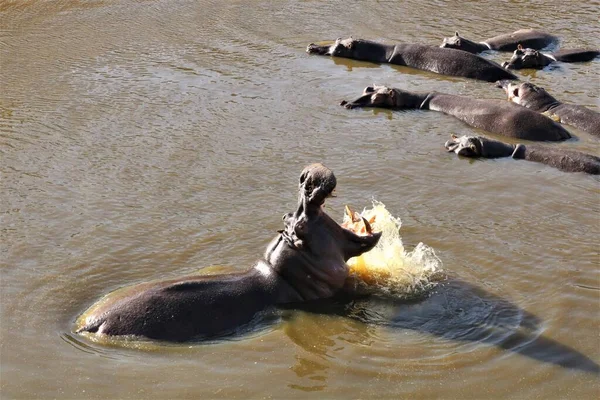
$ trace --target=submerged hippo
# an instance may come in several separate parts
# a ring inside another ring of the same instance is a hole
[[[546,90],[533,84],[527,82],[523,83],[513,83],[510,81],[498,81],[497,86],[505,90],[508,96],[508,99],[515,103],[537,112],[544,113],[552,118],[556,118],[562,123],[573,126],[581,130],[596,136],[600,138],[600,113],[591,110],[582,106],[562,103],[546,92]]]
[[[456,31],[454,36],[444,38],[441,47],[446,48],[457,49],[469,52],[475,54],[488,50],[493,50],[507,52],[516,50],[518,45],[534,49],[542,49],[550,45],[558,42],[558,37],[543,32],[531,29],[521,29],[509,34],[505,34],[493,37],[480,42],[475,42],[460,36]]]
[[[131,335],[160,340],[179,341],[216,336],[230,333],[253,319],[257,313],[277,305],[298,303],[331,297],[343,287],[348,276],[347,260],[373,248],[382,234],[369,231],[364,235],[360,236],[336,223],[323,209],[324,200],[331,195],[336,186],[336,179],[332,171],[321,164],[312,164],[304,169],[300,177],[298,206],[295,212],[284,215],[284,227],[268,246],[263,258],[247,271],[241,273],[206,276],[192,276],[156,282],[144,283],[121,290],[107,296],[78,318],[75,331],[109,335]]]
[[[508,69],[541,69],[550,64],[559,61],[569,63],[590,61],[599,56],[600,51],[596,50],[578,49],[568,49],[562,50],[552,53],[543,53],[531,48],[524,48],[520,44],[509,61],[502,63],[502,67]]]
[[[457,118],[471,126],[501,135],[530,140],[545,141],[559,141],[568,139],[572,136],[561,125],[538,113],[512,103],[500,100],[480,100],[467,97],[434,92],[424,93],[415,93],[383,86],[366,87],[362,96],[352,102],[342,101],[341,105],[349,109],[359,107],[378,107],[394,109],[418,109],[439,111]]]
[[[327,55],[380,63],[390,63],[434,72],[442,75],[457,76],[487,81],[494,81],[502,79],[518,79],[515,75],[505,70],[498,64],[473,54],[457,50],[443,49],[435,46],[416,44],[403,44],[389,45],[361,39],[355,39],[351,38],[345,39],[338,38],[333,45],[324,46],[313,44],[308,45],[307,50],[309,54]]]
[[[477,158],[496,158],[511,157],[515,159],[521,159],[538,162],[554,167],[566,172],[583,172],[596,175],[600,174],[600,158],[589,154],[575,151],[541,145],[527,145],[519,144],[513,145],[477,136],[465,136],[459,137],[452,135],[451,139],[446,142],[445,146],[448,151],[453,152],[461,156]]]

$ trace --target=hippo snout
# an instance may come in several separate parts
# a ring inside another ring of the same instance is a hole
[[[312,43],[307,46],[306,52],[310,54],[327,55],[329,51],[329,46],[323,46]]]

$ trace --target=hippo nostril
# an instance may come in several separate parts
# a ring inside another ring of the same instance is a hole
[[[344,106],[349,103],[345,100],[343,100],[340,102],[340,106]]]

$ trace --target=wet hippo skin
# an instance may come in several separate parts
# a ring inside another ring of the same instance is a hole
[[[551,53],[545,53],[529,48],[525,48],[519,45],[517,49],[509,61],[502,63],[502,67],[513,70],[522,69],[542,69],[546,66],[556,62],[561,62],[570,63],[591,61],[600,55],[600,51],[587,49],[566,49]]]
[[[542,49],[550,45],[558,42],[558,37],[543,32],[531,29],[522,29],[512,33],[500,35],[490,38],[480,42],[475,42],[460,36],[456,31],[454,36],[447,37],[443,39],[442,48],[457,49],[469,52],[475,54],[488,50],[492,50],[506,52],[517,50],[518,45],[534,49]]]
[[[509,100],[515,103],[537,112],[543,113],[567,125],[572,126],[600,138],[600,114],[583,106],[563,103],[559,101],[552,96],[543,88],[527,82],[513,84],[511,81],[498,81],[497,86],[502,88],[506,91]]]
[[[582,172],[596,175],[600,174],[600,157],[581,152],[569,150],[562,148],[545,145],[539,145],[509,144],[494,140],[478,136],[466,136],[458,137],[453,135],[445,144],[446,149],[461,156],[477,158],[498,158],[509,157],[542,163],[553,167],[565,172]]]
[[[440,48],[435,46],[416,44],[404,44],[388,45],[362,39],[347,38],[349,39],[337,39],[333,45],[322,46],[314,44],[309,44],[306,51],[310,54],[326,55],[380,63],[387,63],[410,67],[433,72],[444,75],[464,77],[492,82],[503,79],[517,79],[515,75],[505,70],[498,64],[473,54],[458,50]],[[502,78],[493,79],[498,76]]]
[[[347,260],[371,249],[378,242],[381,233],[369,233],[360,236],[340,226],[323,209],[324,200],[331,195],[336,186],[336,179],[332,171],[321,164],[313,164],[306,167],[300,176],[298,205],[295,211],[284,215],[284,227],[268,246],[263,258],[247,271],[233,274],[182,277],[177,279],[145,283],[119,290],[119,294],[110,294],[93,306],[77,320],[75,331],[116,336],[121,335],[131,335],[160,340],[179,341],[217,336],[233,332],[241,326],[251,321],[259,312],[278,305],[287,305],[331,297],[342,289],[348,276]]]
[[[531,110],[503,100],[474,99],[467,97],[434,92],[426,93],[418,93],[382,86],[366,87],[362,96],[352,102],[342,101],[341,105],[347,108],[368,107],[378,107],[394,109],[415,109],[439,111],[457,118],[471,126],[501,135],[523,139],[541,141],[559,141],[571,138],[569,132],[559,124],[547,117]]]

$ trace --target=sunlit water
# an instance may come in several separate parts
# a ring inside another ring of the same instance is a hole
[[[398,298],[410,299],[424,295],[429,290],[436,285],[436,275],[441,275],[442,269],[442,263],[435,254],[435,250],[423,243],[418,243],[414,250],[408,252],[404,247],[400,233],[401,225],[401,219],[393,216],[386,208],[383,203],[373,200],[372,207],[364,210],[356,216],[345,213],[343,220],[343,226],[351,229],[360,234],[365,234],[361,230],[366,230],[366,222],[374,232],[381,232],[381,236],[376,246],[371,250],[357,257],[351,258],[348,262],[351,277],[356,279],[355,287],[369,293],[379,295],[386,294]],[[352,222],[358,219],[358,224]]]
[[[1,283],[0,366],[2,398],[442,398],[597,398],[600,355],[600,186],[597,177],[566,173],[535,163],[511,160],[466,160],[444,151],[443,144],[453,134],[482,134],[451,117],[428,111],[345,110],[338,103],[358,96],[364,87],[376,83],[418,91],[438,91],[484,98],[506,99],[504,92],[490,84],[397,67],[306,55],[306,44],[350,35],[389,42],[438,43],[453,32],[478,40],[526,27],[542,29],[562,37],[561,48],[600,47],[599,2],[319,2],[35,1],[0,2],[0,243]],[[341,222],[344,204],[368,205],[374,197],[402,221],[401,238],[407,253],[422,242],[434,249],[447,277],[422,298],[409,300],[383,296],[285,311],[234,337],[207,344],[125,346],[97,343],[70,332],[76,317],[104,295],[126,285],[196,273],[205,266],[221,265],[232,271],[247,268],[258,258],[281,225],[281,214],[294,210],[298,177],[304,165],[319,161],[334,170],[338,179],[337,197],[327,202],[326,211]],[[519,73],[520,78],[540,85],[561,100],[599,110],[599,60]],[[599,140],[569,127],[578,139],[552,145],[600,154]],[[489,59],[503,62],[509,55],[491,52]]]

